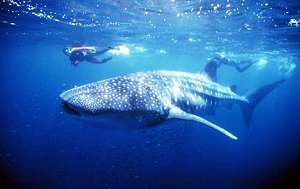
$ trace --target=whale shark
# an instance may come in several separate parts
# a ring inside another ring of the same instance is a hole
[[[83,116],[87,116],[96,118],[101,121],[102,125],[107,127],[138,128],[146,128],[158,125],[168,120],[177,119],[193,121],[212,128],[224,134],[232,139],[237,140],[236,136],[228,131],[204,118],[205,115],[213,114],[216,108],[223,106],[230,107],[235,104],[239,104],[245,121],[245,125],[249,127],[254,108],[265,96],[286,80],[280,80],[253,90],[243,96],[239,95],[235,93],[236,86],[224,86],[218,83],[213,79],[215,75],[203,73],[189,73],[177,71],[171,71],[161,70],[155,71],[139,72],[103,80],[84,85],[66,91],[59,95],[64,107],[69,113]]]

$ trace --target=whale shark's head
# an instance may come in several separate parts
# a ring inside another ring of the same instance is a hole
[[[70,110],[74,113],[87,114],[97,115],[105,113],[127,112],[148,111],[155,111],[162,112],[162,105],[153,90],[143,83],[143,81],[139,79],[134,79],[126,77],[119,77],[110,79],[96,82],[71,89],[64,92],[60,95],[60,99],[63,101],[65,109]]]
[[[114,112],[125,111],[131,108],[129,105],[128,94],[129,93],[128,88],[125,87],[121,88],[117,86],[112,82],[101,81],[90,84],[74,88],[64,92],[60,96],[60,98],[63,102],[65,110],[69,113],[78,114],[100,114],[110,112]]]
[[[84,89],[80,87],[78,88],[71,89],[69,90],[64,92],[60,95],[60,99],[61,99],[63,103],[63,107],[66,112],[75,115],[79,115],[83,113],[87,113],[91,112],[92,114],[93,110],[92,108],[94,105],[94,98],[89,94],[91,93],[87,91],[89,90],[84,90]]]
[[[107,118],[115,122],[117,117],[123,120],[133,119],[135,123],[146,123],[147,125],[151,125],[165,119],[166,115],[166,111],[163,107],[163,105],[154,92],[140,80],[134,80],[122,77],[121,77],[100,81],[71,89],[64,92],[60,95],[60,99],[62,100],[64,109],[69,113],[77,115],[85,115],[84,117],[96,116],[100,119]]]

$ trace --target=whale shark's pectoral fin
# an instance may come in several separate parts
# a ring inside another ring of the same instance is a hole
[[[218,126],[199,116],[187,113],[188,112],[185,112],[179,108],[174,106],[175,107],[171,107],[169,111],[168,119],[173,119],[171,118],[180,119],[194,121],[202,123],[214,129],[215,129],[229,137],[235,140],[237,140],[237,137],[232,134],[228,131]]]

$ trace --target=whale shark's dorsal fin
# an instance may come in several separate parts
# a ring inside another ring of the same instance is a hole
[[[218,126],[199,116],[185,112],[179,108],[175,106],[172,106],[169,111],[168,119],[173,119],[171,118],[180,119],[194,121],[202,123],[214,129],[215,129],[229,137],[235,140],[237,140],[237,137],[232,134],[226,130]]]
[[[204,74],[211,80],[215,82],[217,82],[217,73],[218,63],[215,61],[209,61],[205,66],[200,72],[200,74]]]

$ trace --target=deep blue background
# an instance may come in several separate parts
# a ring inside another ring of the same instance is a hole
[[[277,30],[267,24],[233,36],[221,26],[213,26],[207,23],[197,27],[201,28],[190,33],[185,30],[187,23],[166,29],[158,24],[157,28],[144,28],[137,24],[135,31],[129,31],[122,25],[107,31],[68,26],[56,23],[52,25],[43,20],[38,22],[34,16],[31,21],[10,18],[8,13],[3,19],[16,22],[18,27],[1,22],[0,69],[0,117],[0,166],[1,188],[223,188],[292,188],[292,184],[296,184],[296,188],[300,186],[300,126],[299,122],[300,94],[298,59],[299,51],[299,27],[287,27],[288,17],[278,24],[285,25]],[[256,108],[250,130],[245,129],[238,105],[231,110],[219,108],[215,116],[207,116],[207,119],[227,129],[238,136],[240,140],[234,141],[211,129],[199,124],[185,121],[169,122],[152,129],[136,131],[110,131],[88,125],[78,118],[65,113],[58,98],[60,93],[74,86],[138,71],[167,69],[191,72],[197,72],[217,51],[224,51],[230,56],[237,59],[268,59],[268,63],[263,69],[253,66],[244,73],[238,73],[231,68],[221,67],[218,74],[220,82],[225,85],[237,84],[238,88],[237,94],[243,94],[247,91],[287,76],[278,72],[280,62],[292,61],[296,66],[292,77],[266,97]],[[77,67],[71,66],[66,56],[62,52],[63,47],[77,43],[95,45],[101,48],[123,44],[127,45],[131,50],[131,56],[120,56],[103,65],[83,63]],[[105,13],[119,18],[117,13],[109,11],[114,4],[106,4]],[[236,22],[233,17],[223,25],[229,25]],[[135,47],[145,47],[147,51],[139,52]],[[299,10],[290,4],[289,11]],[[159,37],[150,38],[145,31]],[[139,18],[138,22],[142,24],[147,19]],[[295,11],[292,17],[299,18],[299,14]],[[159,53],[159,50],[166,50],[166,54]],[[274,2],[274,10],[280,10]],[[257,31],[267,32],[260,36]],[[40,22],[45,22],[44,26],[39,26]],[[50,31],[55,31],[50,34],[45,34]],[[214,29],[222,31],[216,33]],[[120,22],[124,19],[121,15]],[[33,29],[28,27],[32,24]]]

